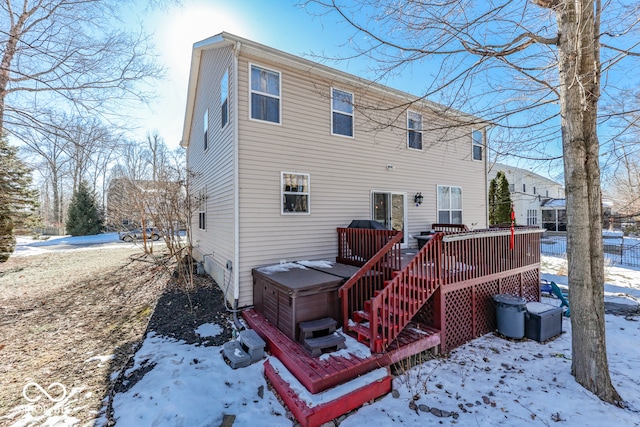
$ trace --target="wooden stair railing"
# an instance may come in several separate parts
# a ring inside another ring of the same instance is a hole
[[[350,235],[353,242],[357,244],[357,237],[364,236],[367,241],[377,241],[377,247],[370,258],[362,260],[360,270],[346,282],[339,290],[339,294],[342,304],[343,331],[349,331],[349,323],[352,313],[363,310],[365,301],[371,299],[377,291],[383,288],[386,281],[390,280],[395,272],[401,268],[401,249],[400,245],[403,235],[400,231],[388,230],[344,229],[338,229],[341,247]],[[340,248],[337,261],[345,263],[349,250]],[[371,236],[377,236],[374,240]],[[385,244],[379,244],[382,240]],[[357,255],[359,261],[361,256]]]
[[[353,331],[357,334],[360,341],[368,342],[371,350],[378,353],[383,352],[395,339],[438,288],[442,282],[443,266],[434,260],[441,259],[442,239],[445,233],[437,233],[419,252],[405,268],[394,273],[393,277],[386,281],[383,288],[375,291],[373,297],[364,302],[362,309],[352,312],[352,320],[345,330]]]
[[[390,246],[386,246],[367,262],[345,285],[340,291],[343,307],[343,331],[355,333],[360,341],[368,343],[373,352],[380,353],[389,347],[424,305],[440,287],[466,282],[476,282],[485,277],[494,279],[507,276],[515,270],[521,270],[540,263],[540,229],[498,229],[466,231],[461,227],[454,230],[437,232],[420,250],[416,256],[401,270],[390,272],[389,264],[381,261],[390,250]],[[509,248],[509,239],[513,232],[515,240],[515,248]],[[443,330],[448,327],[442,325]]]

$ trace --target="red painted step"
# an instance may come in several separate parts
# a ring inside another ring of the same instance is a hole
[[[352,315],[352,319],[354,322],[359,323],[365,321],[370,321],[371,317],[370,311],[358,310],[360,311],[355,311]]]
[[[357,323],[358,324],[353,324],[349,325],[349,329],[357,334],[357,338],[359,342],[364,342],[369,343],[371,338],[371,329],[361,324]]]
[[[303,391],[301,393],[295,390],[305,390],[277,359],[268,359],[264,364],[265,375],[271,383],[274,389],[286,404],[302,427],[317,427],[363,405],[364,403],[389,393],[392,387],[392,379],[387,368],[381,368],[344,384],[335,387],[325,392],[312,395]],[[314,404],[313,401],[322,402],[321,404]]]

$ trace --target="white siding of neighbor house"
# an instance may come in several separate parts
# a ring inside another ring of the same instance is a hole
[[[426,130],[423,135],[423,151],[407,149],[406,132],[406,111],[398,115],[397,128],[383,127],[376,130],[356,108],[354,138],[331,135],[331,108],[329,94],[332,87],[353,92],[356,104],[364,102],[371,104],[382,102],[382,95],[363,97],[363,89],[339,83],[260,58],[250,58],[241,54],[238,67],[239,81],[239,240],[240,307],[253,304],[251,268],[284,260],[334,259],[337,254],[337,227],[345,227],[354,219],[371,219],[371,191],[403,192],[407,201],[405,240],[413,248],[418,243],[411,236],[429,228],[437,220],[437,185],[462,186],[463,196],[463,222],[473,228],[487,227],[485,162],[472,161],[471,125],[442,131]],[[214,219],[214,228],[201,235],[200,244],[205,252],[215,251],[230,257],[232,249],[232,215],[231,150],[222,144],[223,155],[217,163],[205,156],[199,160],[192,160],[192,165],[205,169],[207,183],[225,188],[217,196],[220,200],[210,200],[210,210],[215,208],[220,219]],[[279,125],[249,119],[249,63],[281,72],[281,121]],[[280,175],[282,171],[310,174],[310,215],[281,215]],[[215,92],[220,60],[212,61],[210,50],[202,63],[201,82],[204,93]],[[425,130],[429,124],[447,122],[424,109],[423,118]],[[424,203],[416,208],[413,198],[418,191],[424,196]],[[387,95],[387,104],[399,102]],[[195,121],[203,115],[196,112]],[[201,129],[197,122],[192,129]],[[395,167],[387,170],[387,163]],[[213,113],[209,119],[216,122]]]
[[[237,119],[234,114],[233,83],[233,50],[229,47],[202,51],[191,133],[189,139],[187,167],[192,173],[189,192],[196,197],[202,189],[206,187],[206,230],[199,230],[197,207],[193,212],[192,221],[194,256],[198,261],[202,261],[206,270],[227,293],[227,299],[233,301],[233,285],[230,281],[230,272],[226,270],[227,260],[234,260],[234,156],[233,135],[234,123]],[[229,73],[228,107],[229,120],[225,127],[221,130],[221,81],[225,71]],[[204,114],[209,107],[208,148],[204,150]]]
[[[548,199],[564,199],[564,188],[561,184],[542,176],[528,170],[511,166],[500,164],[495,164],[487,175],[489,183],[497,175],[498,171],[504,172],[506,179],[514,191],[510,192],[515,216],[516,225],[527,225],[527,210],[536,210],[537,225],[542,227],[542,212],[541,205]]]

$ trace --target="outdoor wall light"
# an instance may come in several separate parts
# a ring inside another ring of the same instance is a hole
[[[420,191],[414,196],[414,200],[416,204],[416,206],[420,206],[421,205],[423,201],[423,197]]]

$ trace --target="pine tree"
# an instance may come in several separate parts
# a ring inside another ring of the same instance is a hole
[[[66,225],[67,232],[73,236],[81,236],[98,234],[102,230],[103,224],[103,217],[97,205],[95,198],[90,192],[86,183],[81,181],[78,189],[72,198],[70,203]]]
[[[497,198],[496,219],[498,224],[511,224],[511,216],[512,204],[511,193],[509,189],[509,183],[504,173],[501,173],[501,177],[497,180]]]
[[[496,225],[496,209],[497,191],[497,187],[496,178],[494,177],[490,182],[489,186],[488,199],[489,221],[489,225]],[[498,172],[499,175],[503,172]]]
[[[489,217],[490,225],[503,225],[510,224],[511,220],[510,212],[511,214],[512,201],[510,195],[509,184],[505,174],[500,170],[496,175],[496,177],[491,180],[489,188]]]
[[[18,148],[9,145],[5,137],[0,137],[0,262],[6,261],[15,249],[15,239],[14,232],[15,228],[21,228],[35,225],[38,220],[34,212],[37,205],[37,191],[30,188],[32,180],[31,171],[18,156]]]

